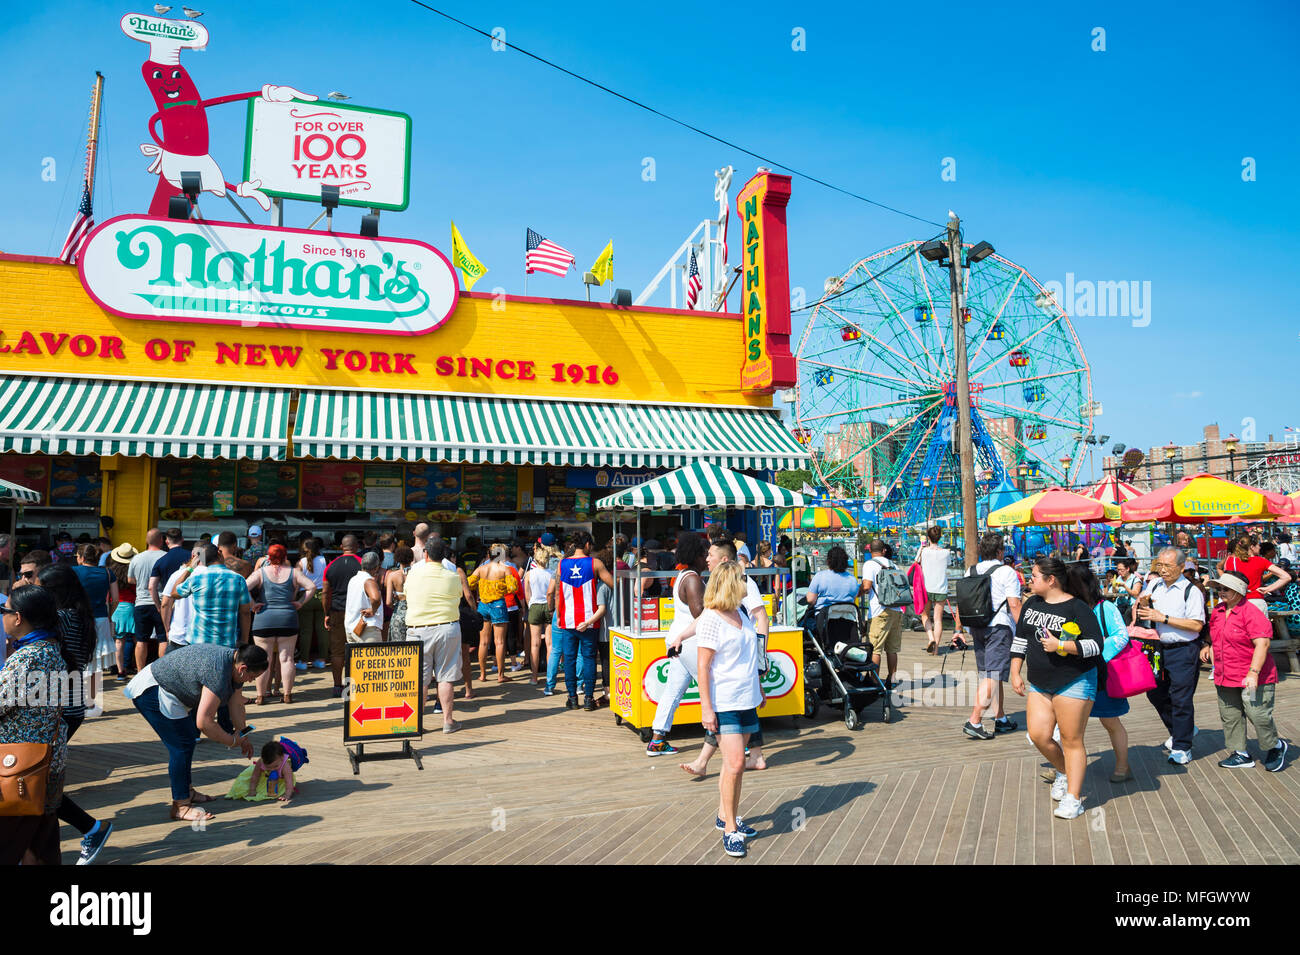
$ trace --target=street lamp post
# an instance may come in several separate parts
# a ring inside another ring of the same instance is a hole
[[[1239,440],[1234,434],[1230,433],[1228,437],[1224,440],[1224,444],[1227,450],[1229,457],[1229,481],[1235,480],[1235,454]]]

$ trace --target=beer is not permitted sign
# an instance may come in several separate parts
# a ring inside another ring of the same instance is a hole
[[[345,711],[344,742],[373,742],[385,740],[406,740],[419,735],[423,708],[422,672],[423,668],[423,644],[419,641],[371,644],[349,644],[347,648],[347,673],[350,683]]]

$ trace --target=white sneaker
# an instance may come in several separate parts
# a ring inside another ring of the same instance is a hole
[[[1075,797],[1067,792],[1060,801],[1054,812],[1054,816],[1065,819],[1072,819],[1082,815],[1084,811],[1081,800]]]
[[[1061,801],[1064,797],[1068,795],[1067,788],[1067,778],[1066,774],[1058,772],[1056,778],[1051,787],[1051,798],[1055,801]]]
[[[1168,757],[1169,762],[1181,765],[1189,764],[1192,760],[1190,752],[1186,750],[1171,750]]]
[[[1167,751],[1173,751],[1173,741],[1172,736],[1163,741],[1162,748]],[[1199,734],[1199,728],[1194,726],[1193,739]]]

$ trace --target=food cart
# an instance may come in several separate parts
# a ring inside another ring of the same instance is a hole
[[[640,599],[642,574],[639,564],[631,569],[618,569],[618,578],[634,582],[625,601],[623,585],[614,588],[614,606],[609,645],[613,711],[617,725],[626,723],[638,730],[645,741],[650,739],[655,711],[667,684],[668,664],[665,637],[671,623],[671,599]],[[597,510],[614,512],[614,536],[618,534],[618,515],[635,511],[638,541],[642,511],[649,509],[685,509],[795,507],[805,503],[799,494],[712,464],[698,462],[597,501]],[[771,625],[766,648],[771,665],[761,680],[765,700],[758,710],[759,717],[803,714],[803,636],[800,627],[777,625],[771,598],[765,598]],[[675,715],[674,726],[700,723],[699,689],[693,680]]]

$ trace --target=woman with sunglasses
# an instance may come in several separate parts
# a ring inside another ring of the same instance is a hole
[[[60,715],[58,701],[45,692],[39,696],[29,693],[30,686],[56,687],[67,683],[66,665],[59,648],[57,612],[53,594],[38,586],[15,587],[1,613],[9,654],[0,675],[0,745],[37,744],[52,746],[46,784],[43,815],[0,815],[0,865],[60,864],[58,810],[62,797],[68,730]]]

